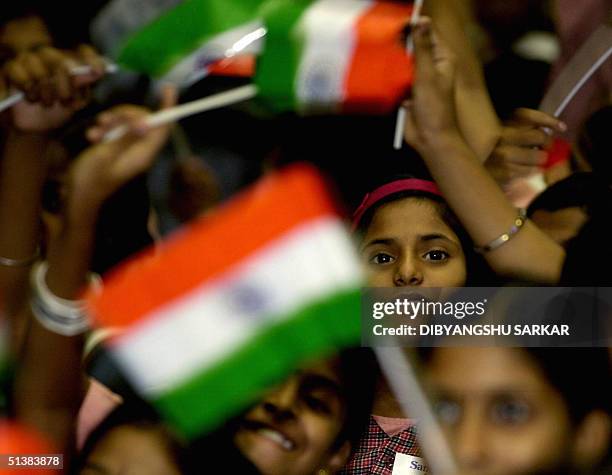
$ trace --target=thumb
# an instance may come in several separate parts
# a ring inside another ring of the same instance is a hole
[[[164,84],[161,89],[160,93],[159,110],[164,110],[169,109],[177,105],[178,99],[178,91],[175,85],[169,84]],[[142,135],[151,130],[151,126],[147,122],[147,117],[142,117],[132,123],[131,129]],[[162,130],[169,130],[169,125],[159,127],[153,127]]]
[[[434,44],[432,34],[432,29],[431,20],[427,17],[421,17],[413,30],[413,40],[415,53],[416,73],[416,82],[425,82],[434,81],[436,76],[434,57]]]
[[[454,82],[456,69],[457,65],[455,56],[448,46],[436,32],[433,28],[431,31],[431,35],[433,58],[434,63],[440,85],[445,93],[451,93],[454,88]]]
[[[402,106],[404,109],[405,115],[404,138],[406,142],[414,148],[417,149],[418,145],[418,136],[417,123],[415,118],[414,109],[414,104],[411,100],[407,100],[403,102]]]
[[[177,104],[178,100],[178,92],[176,86],[170,84],[166,84],[162,87],[161,92],[160,105],[160,109],[167,109],[173,107]]]

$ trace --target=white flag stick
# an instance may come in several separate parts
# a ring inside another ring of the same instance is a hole
[[[598,59],[578,82],[574,86],[555,111],[553,115],[556,117],[558,117],[563,113],[565,109],[584,85],[601,66],[605,63],[612,53],[612,46],[610,46],[606,52]]]
[[[1,101],[0,102],[0,112],[11,107],[17,103],[24,99],[25,96],[23,92],[17,91],[11,94]]]
[[[15,91],[7,97],[0,101],[0,112],[1,112],[11,107],[25,98],[25,94],[20,91]],[[87,65],[83,65],[79,66],[76,66],[70,69],[70,74],[73,76],[81,76],[91,74],[92,70],[91,66]],[[118,66],[113,63],[107,62],[105,68],[105,72],[109,74],[117,72]]]
[[[396,118],[396,124],[394,136],[394,141],[393,145],[395,150],[400,150],[403,142],[404,131],[406,119],[406,110],[401,106],[398,110]],[[411,17],[410,24],[413,28],[419,20],[423,5],[423,0],[415,0]],[[412,32],[408,37],[406,43],[406,52],[413,52]]]
[[[561,116],[567,107],[582,88],[599,68],[612,56],[612,26],[603,24],[595,31],[579,49],[559,75],[554,84],[550,87],[540,105],[540,110],[553,115],[557,118]],[[541,172],[526,179],[530,187],[539,193],[547,188],[543,173]]]
[[[451,475],[457,473],[456,465],[453,456],[440,427],[433,413],[410,363],[403,349],[398,347],[373,348],[381,368],[397,400],[405,415],[418,420],[417,427],[420,442],[423,453],[429,467],[429,472],[438,475]]]
[[[145,120],[145,125],[152,127],[163,125],[172,122],[203,112],[223,107],[247,100],[256,96],[258,91],[256,85],[247,85],[190,102],[157,112],[148,116]],[[128,130],[128,126],[121,126],[111,130],[104,136],[103,141],[108,142],[123,137]]]

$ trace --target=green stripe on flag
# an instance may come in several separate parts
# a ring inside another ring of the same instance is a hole
[[[127,68],[154,76],[161,76],[175,64],[215,35],[252,21],[258,17],[258,9],[264,0],[205,0],[187,0],[132,35],[126,42],[119,55],[118,62]]]
[[[264,21],[267,31],[263,51],[257,63],[255,82],[258,87],[259,96],[262,101],[277,111],[285,111],[297,109],[296,85],[297,73],[301,60],[304,44],[304,39],[299,29],[299,21],[305,12],[312,4],[312,0],[270,0],[265,6],[263,13]]]
[[[302,361],[329,354],[335,350],[360,343],[361,334],[360,313],[360,293],[358,289],[342,292],[310,305],[289,316],[280,323],[266,329],[240,349],[211,368],[203,370],[200,374],[184,384],[157,398],[153,397],[155,405],[179,431],[189,438],[205,433],[252,404],[263,391],[271,387],[293,371]]]

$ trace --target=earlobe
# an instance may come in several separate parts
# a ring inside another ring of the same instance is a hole
[[[574,446],[573,457],[576,468],[587,469],[594,467],[599,463],[608,452],[612,430],[612,421],[609,415],[600,410],[589,412],[580,424],[577,433]]]
[[[351,445],[349,441],[345,441],[336,451],[331,454],[325,467],[319,470],[319,474],[322,475],[332,474],[337,472],[345,466],[349,459],[351,452]]]

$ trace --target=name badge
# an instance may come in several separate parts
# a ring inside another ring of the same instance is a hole
[[[428,470],[423,458],[413,456],[399,453],[396,453],[392,473],[392,475],[420,475],[428,473]]]

